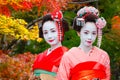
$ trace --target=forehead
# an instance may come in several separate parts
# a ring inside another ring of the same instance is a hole
[[[51,21],[48,21],[44,23],[43,26],[43,30],[48,30],[53,29],[57,29],[55,22]]]
[[[84,27],[83,26],[81,30],[93,31],[97,31],[97,27],[96,27],[95,23],[91,22],[87,22]]]

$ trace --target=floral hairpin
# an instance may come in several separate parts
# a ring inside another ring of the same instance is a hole
[[[63,16],[62,12],[59,10],[55,10],[55,11],[51,13],[51,16],[54,21],[58,21],[62,20]]]
[[[54,21],[59,25],[57,25],[58,27],[58,37],[61,42],[63,33],[62,25],[62,21],[63,15],[61,11],[59,10],[53,10],[55,11],[51,13],[51,16]]]
[[[106,21],[102,16],[100,19],[99,17],[96,21],[96,24],[97,28],[101,29],[105,27],[106,25]]]
[[[106,20],[102,17],[100,18],[98,18],[96,22],[96,25],[98,29],[98,44],[97,42],[98,47],[100,47],[102,38],[102,30],[106,25]]]

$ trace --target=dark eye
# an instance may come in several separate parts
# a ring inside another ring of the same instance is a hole
[[[52,30],[51,32],[56,32],[56,30]]]
[[[47,34],[49,32],[43,32],[43,34]]]
[[[96,35],[96,32],[94,32],[93,35]]]
[[[84,34],[88,34],[88,32],[84,32]]]

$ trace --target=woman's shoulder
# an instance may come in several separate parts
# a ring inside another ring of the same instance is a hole
[[[77,47],[73,47],[71,48],[66,52],[64,54],[62,58],[63,61],[67,62],[71,62],[74,57],[75,59],[75,56],[77,52],[76,49],[77,51]]]
[[[69,49],[64,55],[66,57],[67,56],[68,57],[74,55],[77,51],[78,53],[78,48],[77,47],[73,47]]]
[[[95,46],[94,48],[96,52],[99,52],[101,54],[107,55],[108,57],[108,53],[104,50]]]
[[[47,49],[42,52],[38,53],[37,57],[41,57],[39,56],[44,55],[47,53],[48,49]]]
[[[97,51],[107,53],[106,51],[98,47],[94,46],[94,49]]]
[[[67,51],[72,53],[75,52],[76,52],[80,49],[77,47],[73,47]]]
[[[60,53],[64,53],[67,52],[69,49],[68,48],[64,46],[59,46],[61,47],[58,47],[52,51],[55,52]]]
[[[69,47],[63,46],[61,47],[63,51],[68,51],[70,49],[68,48]]]

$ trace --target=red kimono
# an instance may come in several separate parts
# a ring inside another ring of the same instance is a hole
[[[42,53],[38,55],[34,62],[33,67],[33,71],[36,69],[47,70],[45,71],[54,72],[56,73],[60,63],[61,57],[63,56],[64,52],[68,51],[68,48],[61,46],[63,47],[59,47],[54,50],[48,55],[47,56],[47,51],[49,50],[46,50]]]

